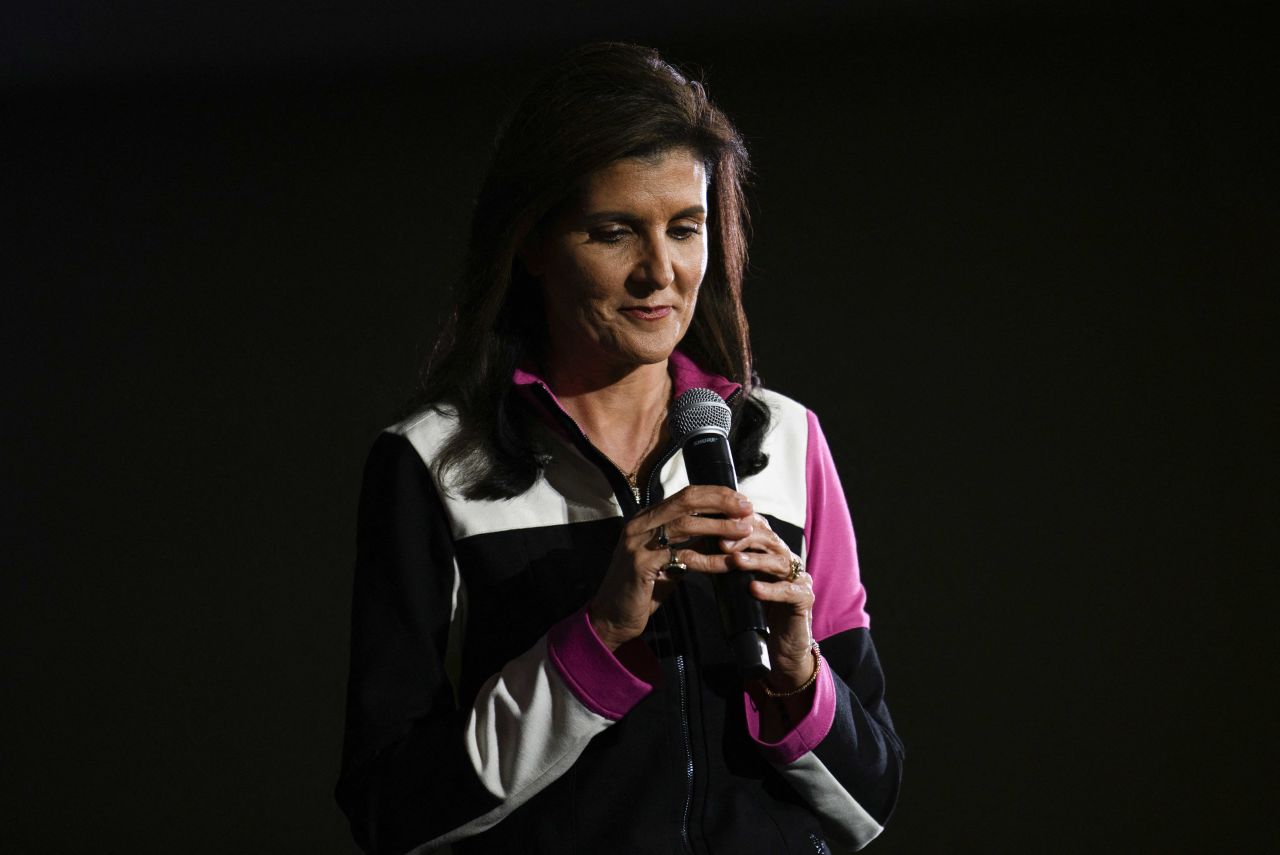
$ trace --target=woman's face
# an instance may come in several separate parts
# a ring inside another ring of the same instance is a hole
[[[622,159],[588,177],[577,197],[569,201],[563,212],[542,229],[523,255],[526,266],[543,287],[551,355],[563,367],[625,368],[665,361],[688,330],[708,261],[707,218],[707,176],[703,162],[687,149],[677,149],[652,158]]]

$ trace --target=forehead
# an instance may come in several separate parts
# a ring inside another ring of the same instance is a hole
[[[651,156],[621,159],[587,176],[581,186],[577,201],[584,211],[614,207],[632,208],[674,206],[679,209],[706,204],[708,176],[704,162],[689,149],[674,149]]]

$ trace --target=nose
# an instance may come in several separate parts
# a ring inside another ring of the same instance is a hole
[[[633,280],[651,290],[660,290],[673,286],[675,279],[675,271],[665,234],[646,240],[633,272]]]

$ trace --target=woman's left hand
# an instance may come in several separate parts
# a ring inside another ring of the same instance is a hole
[[[813,674],[815,665],[812,649],[812,611],[814,600],[812,577],[803,569],[791,580],[793,553],[762,516],[755,514],[746,520],[752,525],[752,533],[738,541],[722,540],[719,545],[730,557],[730,566],[772,578],[765,580],[757,579],[751,583],[752,595],[765,603],[766,618],[770,627],[769,643],[773,668],[767,682],[773,690],[783,692],[795,689],[807,682]]]

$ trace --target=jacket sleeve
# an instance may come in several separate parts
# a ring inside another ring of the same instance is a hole
[[[885,701],[883,675],[869,631],[869,620],[864,609],[865,595],[859,576],[854,535],[845,498],[828,447],[815,415],[809,412],[806,463],[807,513],[804,534],[806,568],[812,577],[815,595],[813,631],[822,648],[823,665],[817,680],[811,708],[778,743],[766,743],[760,739],[760,717],[750,695],[746,697],[748,727],[764,756],[820,816],[829,842],[839,851],[858,851],[882,831],[897,799],[904,752],[894,729]]]
[[[445,509],[422,457],[406,437],[388,432],[377,439],[367,461],[359,507],[351,631],[351,652],[342,768],[335,795],[362,850],[378,855],[428,851],[488,829],[567,770],[592,738],[624,715],[653,688],[630,673],[596,637],[583,610],[552,626],[544,637],[486,681],[472,704],[460,709],[446,663],[462,586]]]

